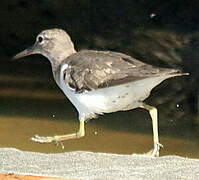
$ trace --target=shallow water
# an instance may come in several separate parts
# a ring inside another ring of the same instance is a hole
[[[0,76],[0,81],[1,85],[0,90],[0,105],[1,109],[0,114],[0,120],[1,124],[0,129],[0,147],[13,147],[27,151],[50,152],[57,153],[67,151],[76,151],[80,150],[87,151],[100,152],[119,153],[123,154],[142,153],[149,151],[152,146],[151,120],[147,112],[141,109],[137,109],[126,112],[119,112],[105,115],[90,121],[86,125],[86,136],[80,139],[74,140],[70,140],[63,142],[65,149],[61,149],[60,145],[56,146],[55,144],[39,144],[30,141],[30,137],[36,134],[44,136],[64,134],[76,131],[78,128],[77,112],[74,108],[57,87],[51,78],[47,83],[45,78],[36,78],[20,76],[4,76]],[[161,152],[161,155],[178,155],[186,157],[199,158],[199,151],[198,130],[190,123],[176,123],[169,120],[169,124],[165,119],[171,118],[164,111],[168,108],[166,104],[158,107],[159,111],[160,135],[160,141],[164,146]],[[178,114],[184,110],[178,107]]]

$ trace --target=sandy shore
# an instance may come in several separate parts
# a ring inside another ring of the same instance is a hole
[[[115,179],[129,179],[137,179],[141,180],[144,179],[165,180],[169,179],[175,180],[184,179],[188,180],[195,179],[199,179],[199,159],[193,159],[185,158],[177,156],[165,156],[157,158],[148,157],[143,155],[125,155],[111,154],[101,153],[83,152],[81,151],[52,154],[30,152],[26,152],[11,148],[0,148],[0,173],[10,173],[17,174],[38,176],[59,177],[63,178],[84,179],[91,179],[97,180],[106,179],[110,180]]]

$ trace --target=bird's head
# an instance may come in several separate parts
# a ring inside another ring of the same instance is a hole
[[[36,43],[35,41],[34,45],[19,53],[14,56],[13,59],[17,59],[33,54],[41,54],[46,57],[51,61],[61,61],[72,54],[76,52],[74,48],[73,42],[72,42],[70,37],[64,30],[58,29],[52,29],[48,30],[45,30],[40,33],[36,38]]]

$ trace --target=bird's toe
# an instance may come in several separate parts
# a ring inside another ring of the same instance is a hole
[[[36,135],[32,137],[31,136],[31,140],[35,142],[44,143],[50,143],[54,141],[55,141],[54,137],[45,137],[37,135]]]
[[[153,146],[155,147],[147,153],[145,154],[152,157],[159,157],[159,153],[161,148],[163,148],[163,145],[159,143],[157,143]]]

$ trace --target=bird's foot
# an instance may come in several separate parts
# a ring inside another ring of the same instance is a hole
[[[52,143],[52,142],[56,144],[57,146],[60,145],[61,145],[61,148],[64,149],[64,147],[63,143],[59,140],[58,136],[49,136],[45,137],[37,135],[36,135],[32,137],[31,136],[31,140],[35,142],[42,143]]]
[[[145,154],[148,156],[155,157],[159,157],[159,152],[162,147],[163,149],[163,145],[159,143],[155,143],[154,146],[154,148],[147,153]]]
[[[47,143],[56,142],[56,140],[55,136],[49,136],[45,137],[37,135],[36,135],[32,137],[31,136],[31,140],[35,142],[43,143]]]

